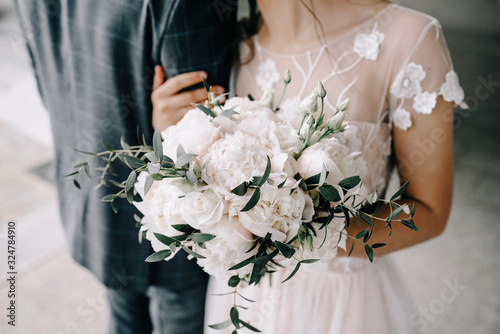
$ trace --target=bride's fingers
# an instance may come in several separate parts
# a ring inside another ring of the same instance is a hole
[[[165,80],[165,74],[162,67],[160,65],[156,65],[154,69],[154,73],[153,84],[152,89],[154,90],[161,86],[164,82]]]
[[[180,91],[191,86],[199,83],[203,81],[203,78],[206,78],[207,76],[206,72],[202,71],[198,71],[194,72],[191,72],[178,75],[169,79],[157,89],[153,92],[160,97],[168,97],[172,96],[176,94]]]
[[[204,88],[200,88],[194,90],[181,93],[170,97],[163,102],[166,104],[163,108],[171,110],[187,107],[185,106],[191,106],[191,103],[200,103],[204,102],[207,98],[207,93]]]

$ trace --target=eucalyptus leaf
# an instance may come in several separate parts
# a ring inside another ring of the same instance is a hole
[[[263,332],[258,329],[252,326],[248,323],[240,319],[240,321],[241,325],[242,325],[250,330],[254,332],[260,332],[258,333]]]
[[[176,240],[172,238],[159,233],[154,233],[154,236],[162,243],[168,246],[169,246],[172,244],[176,245],[180,243]]]
[[[336,202],[340,200],[341,198],[338,192],[334,187],[330,185],[325,184],[321,186],[318,189],[321,195],[328,201],[332,202]]]
[[[105,196],[100,200],[103,201],[111,201],[115,199],[116,197],[117,199],[117,195],[115,194],[109,194]]]
[[[243,209],[239,210],[242,212],[246,212],[250,210],[257,204],[260,199],[260,188],[255,188],[253,193],[250,199]]]
[[[376,243],[374,244],[370,247],[375,248],[379,248],[387,245],[384,243]]]
[[[144,190],[144,195],[146,195],[150,189],[155,180],[153,178],[147,177],[145,181]]]
[[[192,241],[196,243],[201,243],[209,241],[215,238],[215,235],[204,233],[192,233],[191,236]]]
[[[373,263],[373,251],[371,247],[367,244],[365,244],[365,251],[371,263],[372,261]]]
[[[369,230],[368,228],[367,228],[363,230],[356,235],[355,239],[359,239],[363,237],[368,234]]]
[[[202,111],[207,115],[211,117],[215,118],[216,116],[213,111],[209,108],[208,108],[201,104],[194,104],[194,106]]]
[[[203,82],[203,85],[207,93],[210,92],[210,87],[208,83],[205,78],[202,78]]]
[[[412,230],[414,230],[418,232],[420,231],[413,222],[414,221],[402,220],[401,223],[408,227]]]
[[[265,171],[263,176],[262,177],[262,178],[257,186],[262,186],[268,179],[270,174],[271,168],[271,162],[269,156],[267,156],[267,163]]]
[[[76,179],[73,179],[73,184],[74,184],[76,188],[81,189],[81,187],[79,183]]]
[[[162,161],[161,160],[163,156],[163,150],[161,137],[161,133],[159,129],[160,128],[156,128],[153,135],[153,149],[156,157],[158,161]]]
[[[158,163],[147,163],[147,166],[149,174],[154,174],[159,172],[161,168],[160,164]]]
[[[228,327],[232,324],[231,320],[230,319],[228,320],[217,324],[209,325],[210,328],[217,330],[224,329]]]
[[[111,205],[112,209],[116,215],[118,212],[118,208],[116,202],[117,199],[115,197],[115,199],[111,201]]]
[[[129,146],[126,142],[125,140],[125,136],[123,134],[120,139],[120,143],[123,149],[125,150],[129,150],[130,147]]]
[[[187,164],[194,159],[197,155],[195,154],[191,154],[187,153],[189,154],[184,154],[178,157],[175,163],[175,167],[178,168],[180,168]]]
[[[248,189],[248,184],[247,186],[246,182],[244,182],[242,183],[230,191],[236,195],[240,196],[244,196],[246,193]]]
[[[346,189],[351,189],[357,186],[361,181],[360,177],[358,176],[354,176],[346,178],[339,182],[339,186]]]
[[[187,224],[173,224],[172,227],[176,230],[180,232],[186,233],[187,234],[191,234],[195,229],[189,225]]]
[[[230,277],[228,281],[228,286],[231,287],[237,287],[241,280],[238,276],[239,275],[234,275]]]
[[[396,193],[392,196],[390,200],[394,200],[404,193],[409,185],[410,181],[408,181],[402,185]]]
[[[103,139],[102,142],[104,148],[108,151],[112,152],[113,150],[111,146]]]
[[[182,145],[183,144],[179,144],[176,151],[177,157],[177,158],[185,154],[186,154],[186,153]]]
[[[301,260],[300,263],[306,264],[310,264],[315,263],[319,261],[319,259],[308,259],[304,260]]]
[[[291,258],[294,253],[295,253],[295,249],[290,245],[277,241],[276,240],[276,245],[279,250],[284,257],[287,258]]]
[[[219,115],[219,116],[226,117],[230,119],[231,119],[233,115],[238,115],[238,112],[234,111],[236,110],[230,109],[225,109],[227,110],[223,110]]]
[[[235,327],[239,328],[240,324],[239,315],[239,313],[236,307],[233,306],[230,311],[230,318],[232,323]]]
[[[134,186],[134,183],[135,185],[137,179],[137,175],[136,172],[132,171],[129,175],[126,181],[125,188],[125,192],[129,192]]]
[[[298,262],[296,266],[292,272],[286,279],[281,282],[282,283],[283,283],[289,280],[296,274],[299,269],[301,265],[301,262]]]
[[[173,253],[169,250],[161,250],[157,252],[156,252],[149,256],[144,260],[147,262],[158,262],[163,260],[170,256]]]
[[[392,212],[386,219],[387,222],[389,222],[397,216],[404,210],[404,206],[401,206],[399,207],[393,211]]]
[[[207,258],[206,257],[193,251],[193,250],[188,247],[184,245],[181,245],[182,249],[188,253],[190,255],[196,258],[203,259]]]
[[[196,184],[198,183],[198,179],[193,171],[191,169],[187,171],[186,176],[189,182],[194,183],[192,184]]]

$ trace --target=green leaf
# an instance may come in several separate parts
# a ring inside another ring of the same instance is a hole
[[[268,179],[270,174],[271,168],[271,162],[269,156],[267,156],[267,163],[266,168],[264,174],[261,179],[259,183],[256,185],[259,187],[263,185]]]
[[[413,222],[414,221],[402,220],[401,223],[406,226],[410,228],[411,230],[415,230],[415,231],[419,232],[419,230]]]
[[[242,183],[230,191],[233,193],[238,196],[244,196],[246,193],[248,189],[248,184],[247,186],[246,182],[244,182]]]
[[[228,281],[228,286],[231,287],[237,287],[241,280],[238,276],[239,275],[233,275],[235,276],[231,276]]]
[[[356,235],[355,239],[359,239],[363,237],[368,234],[369,230],[368,228],[367,228],[363,230]]]
[[[337,202],[341,200],[341,198],[338,192],[334,187],[330,185],[325,184],[321,186],[318,189],[321,195],[328,201],[333,202]]]
[[[170,244],[178,245],[179,243],[178,241],[172,238],[159,233],[154,233],[154,236],[162,243],[168,246],[172,245]]]
[[[346,178],[339,182],[339,186],[346,189],[351,189],[357,186],[361,181],[360,177],[358,176],[354,176]]]
[[[403,211],[404,207],[405,206],[401,206],[399,207],[392,212],[386,219],[387,222],[389,222],[397,216]]]
[[[247,96],[250,101],[254,101],[255,100],[254,97],[250,94],[247,95]]]
[[[144,195],[146,195],[150,189],[155,180],[153,178],[147,177],[145,181],[144,190]]]
[[[120,143],[122,147],[124,150],[128,150],[129,149],[129,145],[127,144],[125,140],[125,136],[123,134],[120,139]]]
[[[241,212],[246,212],[250,210],[257,204],[260,199],[260,188],[256,188],[255,187],[254,192],[251,197],[247,204],[245,205],[243,209],[241,209]]]
[[[292,272],[286,279],[281,282],[282,283],[286,282],[287,281],[293,277],[297,272],[299,269],[301,265],[301,262],[298,262],[296,266]]]
[[[100,200],[102,201],[106,201],[106,202],[114,200],[116,197],[117,199],[117,195],[115,194],[109,194],[105,196]]]
[[[264,265],[277,255],[278,255],[279,251],[279,249],[277,249],[266,255],[258,257],[250,261],[251,263],[258,264],[264,264]]]
[[[230,311],[230,318],[232,323],[235,327],[239,328],[240,324],[239,315],[239,313],[236,307],[233,306]]]
[[[161,165],[158,163],[147,163],[148,173],[151,174],[155,174],[159,172],[161,168]]]
[[[262,332],[256,328],[252,326],[248,323],[242,320],[240,320],[240,323],[245,327],[254,332],[260,332],[258,333]]]
[[[348,254],[348,257],[352,254],[355,244],[354,240],[351,247],[351,248]]]
[[[367,244],[365,244],[365,251],[371,263],[372,261],[373,263],[373,251],[371,247]]]
[[[196,258],[204,259],[207,258],[202,255],[195,252],[191,249],[184,245],[181,245],[182,249],[188,253],[190,255]]]
[[[180,168],[187,164],[194,159],[197,155],[195,154],[184,154],[180,156],[176,159],[175,166],[177,168]]]
[[[185,224],[173,224],[172,227],[176,230],[180,232],[186,233],[187,234],[191,234],[195,229],[190,226],[191,225]]]
[[[115,197],[115,199],[111,201],[111,207],[115,214],[119,213],[118,212],[118,208],[116,202],[117,199]]]
[[[228,320],[217,324],[209,325],[210,328],[218,330],[228,328],[232,323],[230,319]]]
[[[411,181],[407,181],[406,183],[402,185],[396,193],[392,196],[390,200],[394,200],[405,192],[410,182]]]
[[[230,109],[225,109],[227,110],[223,110],[219,115],[219,116],[226,117],[230,119],[234,115],[238,115],[238,112],[234,111],[236,110]]]
[[[158,161],[161,161],[163,156],[163,150],[161,137],[161,133],[159,129],[160,128],[156,128],[153,135],[153,149],[156,157]]]
[[[163,260],[172,254],[173,253],[169,250],[163,250],[156,252],[149,256],[144,260],[147,262],[158,262]]]
[[[216,116],[211,109],[208,108],[203,105],[199,104],[194,104],[194,106],[202,111],[207,115],[211,117],[215,118]]]
[[[281,189],[285,184],[287,180],[286,178],[285,180],[278,185],[278,189]]]
[[[186,176],[189,182],[194,183],[192,184],[196,184],[198,183],[198,179],[193,171],[191,169],[186,172]]]
[[[186,154],[186,153],[182,145],[180,143],[177,148],[176,153],[177,157],[179,157],[185,154]]]
[[[136,183],[137,176],[136,172],[132,171],[129,175],[126,181],[125,188],[125,192],[129,192],[133,188],[135,183]]]
[[[208,83],[205,78],[202,78],[203,82],[203,85],[207,93],[210,92],[210,87]]]
[[[156,156],[155,152],[149,152],[145,154],[146,158],[151,162],[154,163],[158,163],[160,161]]]
[[[201,243],[209,241],[215,238],[215,235],[203,233],[193,233],[191,236],[192,241],[197,243]]]
[[[379,248],[387,245],[384,243],[376,243],[374,244],[370,247],[375,248]]]
[[[319,259],[308,259],[304,260],[301,260],[300,263],[306,264],[310,264],[315,263],[319,261]]]
[[[112,152],[113,150],[111,146],[103,139],[102,142],[104,148],[108,151]]]
[[[132,169],[138,169],[142,167],[146,166],[147,163],[144,161],[136,157],[132,156],[119,154],[118,156],[122,162],[123,162],[127,165]]]
[[[74,171],[76,172],[73,172],[64,176],[65,177],[67,177],[75,175],[79,173],[79,171]]]
[[[236,270],[242,268],[247,265],[251,263],[250,262],[254,257],[255,256],[251,256],[251,257],[246,259],[235,265],[229,268],[228,270]]]
[[[294,247],[290,245],[277,241],[276,240],[276,245],[279,250],[285,258],[291,258],[295,251]]]
[[[79,189],[81,189],[81,187],[79,183],[76,179],[73,179],[73,182],[76,188],[77,187]]]
[[[359,216],[368,224],[371,226],[373,226],[373,223],[370,218],[363,213],[364,212],[358,211]]]

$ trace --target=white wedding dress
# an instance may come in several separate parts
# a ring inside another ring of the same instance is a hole
[[[412,131],[412,125],[423,115],[432,113],[437,97],[463,105],[464,95],[452,66],[448,51],[438,23],[434,18],[398,5],[392,4],[349,31],[330,38],[324,46],[301,54],[289,55],[272,52],[260,45],[258,37],[254,37],[255,55],[252,61],[239,69],[236,80],[237,95],[260,97],[266,88],[274,88],[278,97],[283,87],[282,74],[289,68],[293,77],[282,104],[289,112],[281,117],[293,123],[301,120],[293,110],[298,111],[298,101],[311,93],[316,87],[318,80],[322,81],[327,91],[326,105],[329,115],[344,98],[352,99],[346,115],[351,128],[338,137],[353,151],[363,152],[357,159],[362,159],[366,168],[359,173],[369,191],[384,193],[393,164],[391,157],[392,131]],[[256,287],[248,287],[240,291],[243,296],[256,301],[252,304],[238,297],[237,304],[249,308],[240,310],[240,318],[268,334],[301,334],[305,333],[324,334],[401,334],[414,332],[411,314],[415,312],[408,289],[403,283],[397,268],[389,256],[375,257],[373,264],[363,258],[337,258],[328,262],[302,266],[298,274],[289,281],[281,284],[291,271],[284,270],[273,274],[271,280],[265,279]],[[223,322],[229,318],[229,310],[233,304],[233,296],[214,296],[232,291],[227,282],[211,279],[206,304],[206,333],[231,333],[232,327],[222,330],[211,330],[207,325]],[[242,44],[242,53],[248,52],[247,47]],[[246,329],[240,329],[238,333],[251,333]]]

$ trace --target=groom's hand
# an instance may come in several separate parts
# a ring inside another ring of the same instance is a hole
[[[194,90],[182,92],[180,91],[203,81],[203,78],[207,78],[207,74],[202,71],[198,71],[181,74],[171,78],[165,81],[165,74],[161,66],[157,65],[155,68],[155,74],[153,82],[153,91],[151,96],[151,100],[153,105],[152,124],[154,129],[159,128],[163,130],[170,126],[177,124],[183,117],[188,110],[193,108],[191,103],[203,103],[207,98],[207,91],[203,88],[199,88]],[[224,93],[224,88],[221,86],[213,86],[212,91],[219,93]]]

